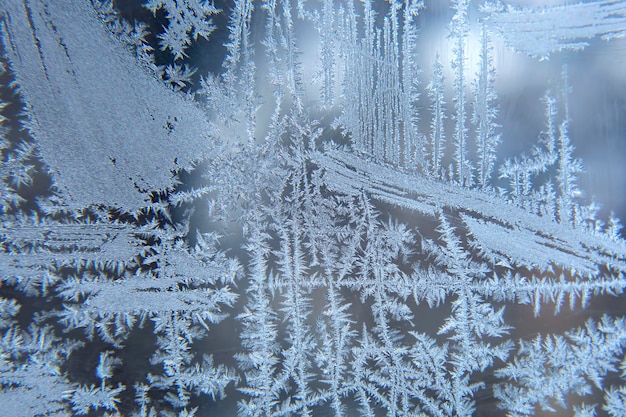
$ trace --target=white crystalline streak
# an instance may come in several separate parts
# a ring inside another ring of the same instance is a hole
[[[3,40],[23,96],[28,105],[31,133],[38,143],[41,156],[50,169],[56,184],[69,198],[68,204],[76,208],[98,203],[131,210],[145,206],[145,197],[140,190],[164,189],[172,185],[172,169],[191,165],[191,161],[210,152],[209,125],[203,113],[194,105],[168,90],[137,64],[121,44],[112,40],[87,3],[73,0],[61,2],[49,1],[25,2],[9,0],[0,4],[0,11],[5,14]]]
[[[551,53],[557,52],[565,49],[576,50],[582,49],[588,45],[588,41],[598,35],[607,40],[614,37],[624,37],[626,33],[626,3],[620,0],[596,0],[594,1],[540,8],[528,8],[520,9],[510,6],[503,10],[497,10],[492,12],[488,20],[498,34],[503,38],[507,45],[517,51],[539,58],[548,58]]]

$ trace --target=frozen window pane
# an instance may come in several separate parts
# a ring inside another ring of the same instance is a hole
[[[624,290],[626,286],[626,243],[620,220],[626,214],[624,158],[626,150],[625,6],[622,0],[592,0],[572,5],[558,0],[491,2],[466,0],[438,1],[249,0],[49,1],[6,0],[0,4],[2,55],[0,59],[0,382],[0,404],[10,415],[257,416],[459,416],[482,415],[521,416],[555,412],[578,416],[626,415]]]

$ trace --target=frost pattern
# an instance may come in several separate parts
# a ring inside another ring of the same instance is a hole
[[[0,402],[10,415],[196,416],[209,415],[273,416],[469,416],[492,412],[515,417],[564,410],[578,416],[625,415],[626,325],[623,318],[584,309],[595,302],[622,300],[626,283],[626,247],[619,220],[612,213],[605,226],[596,203],[583,200],[578,177],[584,168],[571,142],[567,73],[544,94],[545,122],[534,147],[508,160],[498,154],[498,145],[508,140],[499,122],[492,41],[498,35],[516,49],[539,57],[580,46],[574,39],[623,34],[623,4],[608,0],[534,10],[486,4],[480,9],[480,44],[476,80],[470,84],[467,43],[475,5],[467,0],[453,0],[449,27],[453,61],[444,63],[436,53],[428,81],[417,64],[420,14],[428,5],[420,1],[235,1],[229,10],[201,1],[147,1],[145,5],[161,22],[127,22],[112,2],[7,1],[0,5],[4,54],[1,67],[0,169]],[[187,61],[196,41],[216,42],[221,32],[226,54],[220,73],[197,74]],[[565,26],[541,43],[532,37],[549,22],[567,23],[574,14],[592,25],[581,32]],[[308,27],[318,35],[318,66],[305,66],[301,27]],[[452,99],[447,98],[444,68],[452,68]],[[565,323],[548,330],[541,324],[555,314]],[[157,48],[172,55],[170,63],[158,63]],[[220,13],[229,15],[222,28],[212,19]]]
[[[508,45],[517,50],[536,57],[547,59],[553,53],[563,50],[581,50],[589,45],[589,39],[599,36],[606,40],[626,36],[626,6],[621,0],[594,0],[587,2],[583,2],[548,7],[524,8],[520,9],[509,5],[505,6],[500,2],[489,2],[485,3],[485,9],[490,15],[489,19]]]

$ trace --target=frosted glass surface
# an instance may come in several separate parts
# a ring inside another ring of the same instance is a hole
[[[153,417],[218,416],[626,416],[625,236],[620,219],[626,218],[626,3],[622,0],[592,0],[576,3],[554,0],[257,0],[65,0],[0,1],[0,373],[0,414],[8,416],[130,416]]]

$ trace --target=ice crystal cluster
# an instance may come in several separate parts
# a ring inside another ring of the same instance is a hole
[[[584,168],[572,144],[567,68],[536,104],[545,115],[527,150],[517,156],[502,155],[498,149],[509,140],[499,114],[493,44],[497,40],[516,52],[537,60],[584,49],[598,36],[609,40],[626,34],[626,4],[619,0],[601,0],[528,8],[481,0],[451,0],[446,28],[451,54],[436,53],[427,69],[420,65],[420,20],[431,3],[420,0],[163,0],[102,2],[98,0],[5,0],[0,3],[1,41],[0,106],[0,414],[4,416],[412,416],[527,415],[626,416],[626,321],[618,315],[602,314],[602,305],[624,303],[626,246],[617,217],[599,215],[599,207],[582,192],[579,177]],[[478,30],[478,48],[468,48],[468,39]]]

